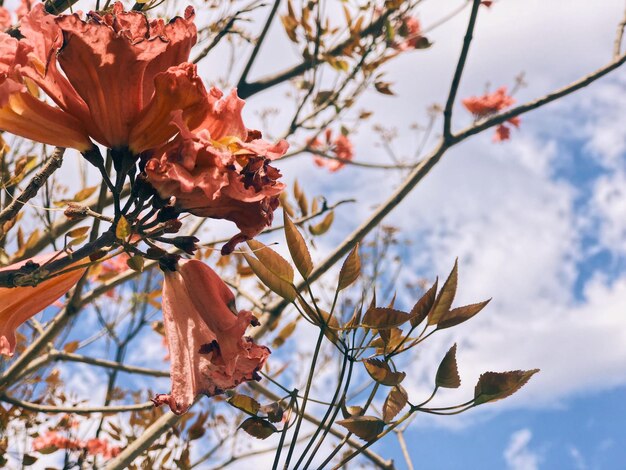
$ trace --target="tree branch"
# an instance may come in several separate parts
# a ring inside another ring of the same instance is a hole
[[[57,406],[51,405],[42,405],[17,399],[4,394],[0,394],[0,401],[2,401],[30,411],[46,413],[64,413],[81,414],[104,413],[118,413],[122,412],[146,410],[154,407],[154,402],[148,402],[131,405],[93,407]]]
[[[282,0],[274,0],[271,10],[260,34],[256,41],[250,57],[245,65],[238,83],[238,88],[243,88],[247,85],[246,80],[253,64],[258,54],[271,25],[281,1]]]
[[[449,141],[452,135],[451,128],[452,112],[458,89],[469,51],[477,18],[479,8],[481,4],[481,0],[473,0],[472,8],[461,52],[457,64],[444,110],[444,114],[443,135],[444,141]]]

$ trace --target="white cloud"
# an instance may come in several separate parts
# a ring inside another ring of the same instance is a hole
[[[573,462],[574,468],[577,470],[586,470],[588,467],[582,454],[579,449],[571,445],[568,450]]]
[[[532,438],[532,432],[528,429],[521,429],[511,435],[508,445],[504,452],[504,456],[507,466],[510,470],[536,470],[539,468],[540,456],[529,448],[529,445]]]

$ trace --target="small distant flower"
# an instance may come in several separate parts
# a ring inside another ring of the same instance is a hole
[[[462,103],[469,112],[473,114],[477,118],[483,118],[496,113],[507,108],[515,103],[515,100],[507,94],[507,88],[503,86],[499,88],[493,93],[487,93],[481,96],[474,96],[462,100]]]
[[[325,133],[325,144],[316,138],[308,142],[308,146],[310,149],[329,153],[338,158],[338,160],[331,159],[318,155],[314,155],[314,162],[317,166],[326,168],[332,172],[336,172],[345,166],[345,160],[352,160],[354,157],[354,151],[352,142],[347,136],[340,134],[337,138],[333,139],[331,130],[327,129]]]
[[[28,286],[9,288],[0,288],[0,354],[11,356],[15,350],[16,342],[15,332],[18,327],[33,316],[52,304],[71,289],[78,281],[85,271],[84,269],[75,269],[65,273],[55,276],[33,287]],[[41,265],[53,258],[57,253],[41,255],[29,259],[0,269],[1,271],[18,269],[30,262]]]
[[[288,145],[284,140],[272,144],[262,139],[260,132],[246,129],[240,116],[245,101],[238,98],[235,90],[227,97],[222,100],[222,92],[214,88],[208,93],[209,111],[205,120],[193,131],[182,121],[180,111],[173,122],[179,129],[178,136],[162,147],[153,151],[145,166],[148,181],[163,198],[175,197],[177,208],[201,217],[230,220],[236,224],[240,231],[222,249],[223,254],[229,254],[238,243],[252,238],[273,222],[273,212],[279,205],[278,198],[285,186],[279,180],[281,173],[269,163],[286,153]]]
[[[77,451],[86,450],[88,455],[100,455],[107,459],[115,457],[121,452],[120,446],[113,446],[105,439],[99,438],[95,438],[84,441],[77,439],[71,439],[65,436],[61,435],[58,431],[48,430],[34,439],[32,446],[33,451],[46,451],[63,449]]]
[[[34,451],[38,451],[54,449],[78,450],[82,448],[82,442],[76,439],[71,439],[60,434],[60,432],[48,430],[34,439],[32,444],[32,448]]]
[[[507,87],[501,87],[492,93],[487,93],[481,96],[468,97],[461,102],[469,112],[473,114],[476,119],[482,119],[495,114],[513,105],[515,101],[507,92]],[[495,134],[493,138],[493,142],[501,142],[510,139],[510,128],[505,124],[501,124],[496,127]],[[506,121],[518,129],[521,121],[519,117],[514,117]]]
[[[111,446],[109,442],[105,439],[99,438],[94,438],[86,441],[87,442],[82,443],[81,447],[84,447],[89,455],[102,455],[106,459],[110,459],[116,457],[121,451],[121,447],[117,446]]]
[[[393,48],[401,52],[413,49],[421,49],[429,47],[430,43],[427,38],[422,35],[422,30],[420,21],[416,18],[411,16],[404,16],[399,27],[397,32],[399,36],[404,39],[401,41],[395,41],[392,45]]]
[[[268,348],[255,344],[251,338],[244,336],[246,329],[258,322],[251,312],[244,310],[237,312],[235,305],[235,297],[227,286],[209,266],[198,260],[187,260],[179,263],[178,271],[166,271],[162,295],[164,324],[171,363],[170,367],[172,386],[170,394],[157,394],[153,401],[157,407],[166,403],[175,414],[184,414],[199,394],[212,396],[233,388],[244,381],[261,379],[258,374],[270,353]]]

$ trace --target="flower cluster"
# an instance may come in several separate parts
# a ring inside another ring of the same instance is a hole
[[[77,451],[85,451],[89,455],[100,455],[107,459],[117,456],[121,451],[120,446],[112,446],[107,440],[100,438],[95,438],[84,441],[77,439],[72,439],[62,435],[57,431],[48,430],[48,431],[34,439],[32,446],[34,451],[46,451],[62,449]]]
[[[151,153],[152,157],[145,164],[147,179],[163,198],[174,196],[178,208],[198,216],[233,221],[241,232],[222,248],[223,255],[232,252],[236,244],[252,238],[272,222],[273,214],[279,203],[278,197],[285,185],[278,181],[281,175],[279,171],[270,165],[271,161],[284,155],[289,145],[284,141],[273,144],[261,139],[260,132],[246,129],[240,116],[245,101],[238,98],[234,91],[224,98],[219,90],[213,89],[209,92],[210,110],[204,121],[192,132],[178,115],[173,122],[178,126],[179,132],[176,138]]]
[[[181,212],[234,222],[240,231],[222,249],[222,254],[230,254],[238,243],[253,238],[271,223],[285,184],[279,181],[281,174],[270,162],[286,154],[287,142],[267,143],[259,131],[247,129],[242,118],[243,102],[234,91],[225,97],[217,88],[206,89],[194,65],[187,61],[197,37],[193,8],[167,23],[159,19],[150,21],[142,12],[126,11],[118,1],[109,12],[92,12],[85,15],[48,15],[39,3],[21,18],[18,39],[0,32],[0,129],[46,144],[77,149],[98,167],[117,200],[114,225],[123,220],[128,230],[115,231],[115,240],[123,240],[127,252],[158,260],[165,273],[162,296],[164,321],[172,368],[172,392],[155,398],[155,404],[167,403],[176,414],[185,412],[198,394],[216,395],[246,380],[255,380],[270,351],[244,336],[246,328],[257,321],[249,311],[234,311],[234,296],[211,268],[199,261],[182,261],[147,240],[151,237],[193,254],[198,240],[192,236],[163,237],[167,233],[176,233],[182,225],[178,218]],[[77,283],[85,270],[77,269],[53,277],[35,286],[0,289],[0,297],[7,297],[0,312],[0,353],[13,354],[16,327],[52,303]],[[91,277],[99,281],[126,268],[127,254],[104,263]],[[117,176],[114,186],[108,176],[94,141],[110,149]],[[118,200],[125,180],[129,175],[132,183],[130,202],[137,208],[131,216],[128,207],[122,211]],[[144,254],[135,245],[144,237],[150,248]],[[29,260],[34,270],[41,270],[41,259]],[[140,214],[149,202],[153,206],[144,218]],[[39,99],[41,90],[49,99]],[[18,264],[3,269],[19,269]]]
[[[486,93],[481,96],[475,96],[463,99],[462,103],[467,110],[474,115],[475,119],[482,119],[495,114],[513,105],[515,101],[507,92],[507,87],[501,87],[492,93]],[[510,138],[510,128],[505,124],[501,124],[496,127],[496,132],[493,139],[496,142],[507,140]],[[520,117],[514,117],[506,121],[518,129],[520,124]]]
[[[345,166],[345,161],[353,160],[354,154],[353,144],[348,137],[342,134],[333,139],[332,132],[329,128],[325,132],[325,144],[317,138],[310,140],[307,145],[312,150],[322,152],[331,152],[337,159],[331,159],[318,155],[314,155],[314,163],[320,167],[325,167],[332,172],[336,172]]]

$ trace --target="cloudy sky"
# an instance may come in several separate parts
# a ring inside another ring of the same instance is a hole
[[[495,298],[482,314],[456,331],[436,338],[421,353],[419,364],[431,372],[450,345],[457,341],[459,366],[463,385],[459,396],[468,396],[481,371],[542,368],[527,387],[514,397],[453,419],[417,418],[407,437],[416,466],[424,468],[510,468],[516,470],[542,468],[624,468],[626,442],[621,425],[626,417],[623,398],[626,394],[626,154],[626,74],[622,70],[555,104],[523,117],[522,125],[509,142],[494,145],[488,132],[453,149],[386,221],[402,229],[402,236],[413,242],[402,258],[404,279],[445,277],[458,256],[460,273],[459,304]],[[624,1],[529,1],[503,0],[481,12],[459,97],[480,94],[488,81],[492,88],[513,84],[515,75],[523,71],[528,85],[516,94],[518,102],[531,100],[575,80],[610,61],[616,26],[623,14]],[[460,46],[467,16],[463,15],[431,33],[434,48],[407,54],[385,69],[398,97],[369,94],[361,104],[376,111],[374,122],[398,129],[399,137],[394,145],[398,155],[411,155],[414,147],[409,125],[426,121],[426,107],[444,101]],[[338,210],[338,222],[326,243],[330,248],[399,183],[401,175],[349,167],[334,176],[301,161],[282,166],[289,181],[297,177],[308,192],[338,199],[351,193],[359,200],[359,209]],[[386,161],[366,123],[354,137],[357,159],[375,162]],[[436,20],[456,2],[425,2],[419,17],[425,25]],[[266,105],[281,95],[276,91],[250,99],[249,108]],[[404,463],[392,438],[377,449],[394,455],[400,469]],[[472,120],[460,105],[455,110],[455,128],[462,128]],[[406,386],[416,394],[428,392],[418,372]],[[259,76],[271,66],[260,65]],[[458,393],[444,396],[453,402]]]
[[[385,222],[401,229],[400,237],[412,242],[402,255],[402,281],[446,276],[458,256],[460,277],[458,305],[494,297],[489,307],[469,323],[433,338],[413,367],[421,368],[403,383],[413,396],[428,395],[428,384],[442,355],[456,341],[462,389],[442,396],[442,403],[456,403],[456,398],[469,396],[481,371],[541,368],[541,372],[516,396],[454,418],[418,417],[406,436],[416,467],[444,469],[477,468],[525,470],[546,469],[619,469],[626,460],[626,440],[622,424],[626,419],[626,134],[626,74],[622,69],[562,101],[524,116],[519,130],[513,130],[511,141],[494,145],[491,132],[472,138],[452,150]],[[514,96],[520,102],[531,100],[575,80],[610,61],[616,25],[623,16],[624,0],[593,2],[583,0],[500,0],[490,9],[482,8],[458,98],[482,93],[487,82],[493,88],[513,85],[515,76],[524,71],[527,85]],[[358,161],[387,162],[371,130],[374,123],[397,128],[399,136],[393,145],[399,155],[412,155],[415,149],[411,123],[426,123],[426,107],[444,102],[468,17],[463,14],[428,35],[435,45],[429,50],[407,53],[385,68],[397,97],[368,93],[359,107],[374,110],[375,116],[352,136]],[[323,194],[332,202],[348,195],[358,199],[358,205],[337,210],[335,227],[318,244],[320,258],[366,217],[370,210],[398,185],[403,174],[348,167],[335,175],[315,167],[308,157],[283,163],[281,167],[288,183],[298,179],[308,194]],[[252,75],[261,76],[298,58],[276,25]],[[258,111],[282,102],[286,88],[278,88],[251,98],[246,109],[246,121],[254,124]],[[424,25],[432,23],[461,2],[425,2],[418,14]],[[78,395],[93,397],[98,376],[86,366],[72,383]],[[384,455],[393,456],[400,469],[405,464],[393,437],[375,448]],[[208,59],[202,73],[209,82],[224,56],[218,52]],[[149,346],[159,355],[152,336],[129,361],[140,366]],[[471,123],[471,117],[459,106],[455,108],[454,127],[458,129]],[[274,133],[280,136],[280,123],[290,110],[278,115]],[[407,308],[410,298],[403,292],[399,300]]]

